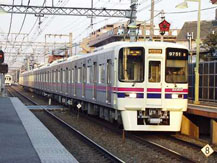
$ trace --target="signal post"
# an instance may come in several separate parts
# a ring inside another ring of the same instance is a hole
[[[1,49],[0,52],[0,95],[1,97],[4,93],[5,88],[4,81],[5,76],[4,78],[4,76],[7,72],[8,74],[8,65],[4,63],[4,53]]]

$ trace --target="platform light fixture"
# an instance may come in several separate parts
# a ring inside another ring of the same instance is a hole
[[[197,30],[196,47],[196,59],[195,76],[195,97],[194,102],[195,104],[199,104],[199,62],[200,46],[200,27],[201,11],[201,0],[185,0],[185,1],[177,5],[176,8],[182,8],[180,9],[186,8],[188,7],[187,3],[188,1],[191,2],[198,2],[198,15],[197,26]]]

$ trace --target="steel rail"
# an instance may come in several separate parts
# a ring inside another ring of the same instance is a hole
[[[76,133],[80,139],[82,139],[91,146],[104,155],[105,157],[113,162],[118,163],[123,163],[125,162],[101,146],[99,145],[89,138],[76,129],[72,127],[72,126],[65,122],[61,119],[49,111],[49,110],[42,106],[40,106],[46,113],[54,119],[58,121],[60,124],[66,127],[74,133]],[[17,91],[16,89],[12,88],[14,90],[19,94],[28,100],[33,104],[36,105],[40,105],[28,97]]]
[[[138,142],[145,144],[147,144],[159,150],[160,148],[160,151],[164,151],[167,154],[174,158],[182,161],[186,163],[195,163],[195,161],[186,157],[179,153],[175,151],[161,145],[149,140],[147,140],[138,136],[134,135],[131,135],[130,133],[129,137],[133,137],[131,138]]]
[[[179,160],[183,161],[187,163],[194,163],[195,161],[190,159],[175,151],[152,141],[150,141],[135,135],[136,134],[127,133],[126,136],[135,141],[140,143],[141,144],[148,145],[163,153],[166,153],[167,155]],[[110,130],[119,134],[123,133],[122,132],[121,130],[113,127],[114,126],[109,125],[106,123],[102,123],[102,121],[95,118],[90,117],[83,114],[80,114],[80,115],[85,117],[92,121],[93,121],[98,124]]]
[[[63,125],[74,132],[75,133],[86,142],[92,146],[100,152],[107,158],[113,162],[121,163],[125,162],[124,161],[120,159],[101,146],[96,143],[86,136],[76,129],[72,127],[72,126],[65,122],[61,119],[49,111],[50,110],[45,109],[46,113],[47,113],[53,118],[57,120]]]

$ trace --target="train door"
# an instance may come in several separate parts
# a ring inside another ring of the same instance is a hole
[[[111,73],[112,67],[112,60],[110,59],[108,60],[107,61],[107,80],[106,85],[107,83],[106,90],[106,102],[110,104],[111,102],[111,96],[112,88],[111,75],[112,71]]]
[[[97,62],[94,62],[94,66],[93,75],[93,99],[96,99],[97,95]]]
[[[147,64],[148,68],[147,67],[148,72],[146,72],[148,75],[147,86],[147,96],[146,102],[147,106],[154,107],[161,107],[162,103],[162,83],[162,60],[160,59],[149,59]]]

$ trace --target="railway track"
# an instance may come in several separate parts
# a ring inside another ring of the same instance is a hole
[[[155,141],[151,140],[146,137],[142,137],[142,136],[130,133],[125,134],[131,139],[151,149],[152,150],[159,151],[157,152],[162,153],[167,157],[171,158],[172,160],[176,160],[179,162],[198,162],[197,157],[196,159],[185,155],[185,154],[179,152],[175,149],[169,148],[165,146],[160,143],[158,143]],[[93,117],[83,114],[80,113],[80,115],[84,117],[84,118],[94,122],[111,130],[118,133],[120,135],[122,131],[120,129],[118,130],[113,127],[110,123],[104,123],[104,121],[97,119],[94,117]],[[181,142],[183,143],[178,146],[183,146],[182,149],[184,149],[185,144],[188,144],[188,150],[191,151],[191,148],[195,148],[196,146],[186,142]],[[165,138],[165,142],[166,140],[168,143],[176,141],[174,140],[168,140],[173,138],[171,137],[167,137],[169,138]],[[63,121],[64,123],[64,120],[63,120],[57,116],[54,116],[58,119],[60,119],[57,121]],[[176,142],[178,145],[181,141],[179,139],[175,140],[180,142],[178,143]],[[198,147],[197,151],[200,152],[200,147]],[[160,139],[157,136],[155,140]],[[49,115],[53,117],[54,115],[54,114],[50,112],[53,115]],[[152,137],[151,135],[150,137]],[[173,139],[175,139],[174,137]],[[215,154],[216,156],[216,153]]]
[[[32,105],[33,104],[30,100],[30,98],[27,99],[26,96],[23,95],[23,94],[16,90],[12,87],[7,87],[7,92],[10,97],[17,97],[26,105]]]
[[[50,117],[56,121],[62,126],[71,132],[76,135],[76,137],[82,140],[83,141],[94,150],[98,151],[96,152],[94,152],[100,156],[97,157],[102,157],[102,161],[103,160],[107,162],[123,163],[124,161],[119,158],[111,153],[107,150],[101,146],[96,143],[92,140],[65,122],[61,119],[56,116],[50,111],[42,106],[40,106],[44,111]],[[18,98],[21,98],[22,96],[22,102],[24,97],[27,101],[33,105],[40,105],[34,101],[33,101],[28,97],[27,97],[23,94],[19,92],[15,89],[11,87],[9,91],[10,94],[14,96],[14,97],[18,95]],[[12,92],[14,91],[15,93]]]
[[[129,132],[125,133],[119,129],[113,127],[113,126],[106,122],[104,123],[101,122],[104,120],[99,120],[93,117],[88,116],[84,114],[79,114],[81,115],[85,117],[85,118],[91,120],[89,121],[94,121],[96,123],[100,125],[102,125],[106,128],[115,132],[119,134],[125,134],[122,136],[127,137],[129,137],[131,139],[139,143],[139,144],[143,144],[144,146],[148,146],[149,148],[157,151],[164,154],[165,155],[170,158],[178,161],[182,161],[188,163],[190,163],[197,162],[192,159],[189,158],[182,154],[164,146],[155,142],[144,138],[135,134]],[[125,139],[124,137],[123,139]]]

